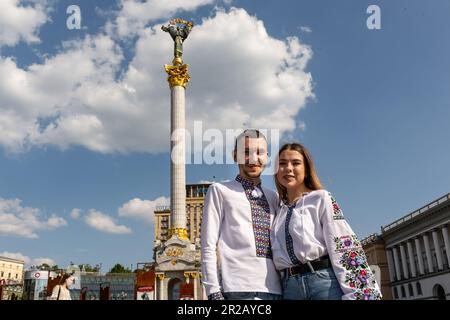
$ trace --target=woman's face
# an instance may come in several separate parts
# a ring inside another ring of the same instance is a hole
[[[298,187],[304,186],[305,172],[304,157],[300,152],[293,150],[284,150],[279,157],[279,166],[278,171],[276,177],[279,183],[287,189],[300,188]]]
[[[74,282],[75,278],[72,276],[70,276],[70,277],[66,279],[65,284],[66,282],[67,287],[71,286]]]

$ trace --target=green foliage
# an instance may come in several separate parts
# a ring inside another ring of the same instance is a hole
[[[114,265],[109,272],[112,273],[132,273],[132,271],[128,268],[127,268],[122,265],[118,263]]]
[[[100,265],[97,264],[95,267],[93,267],[89,264],[80,264],[79,267],[81,271],[86,272],[99,272],[100,270]]]

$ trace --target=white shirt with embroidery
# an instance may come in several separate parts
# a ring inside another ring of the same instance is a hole
[[[325,190],[316,190],[303,195],[294,208],[292,214],[289,225],[289,233],[292,238],[293,250],[296,258],[302,263],[312,261],[328,254],[330,258],[334,272],[344,294],[342,300],[367,299],[381,299],[381,292],[373,274],[368,265],[366,257],[361,244],[354,232],[345,219],[341,209],[331,193]],[[285,224],[288,211],[288,206],[282,202],[279,207],[279,211],[273,223],[271,238],[273,257],[276,268],[280,270],[293,266],[287,250],[285,231]]]
[[[254,230],[251,206],[243,187],[240,182],[234,180],[226,183],[215,183],[210,186],[206,195],[201,228],[202,266],[202,281],[207,295],[218,292],[263,292],[277,294],[281,294],[281,287],[279,275],[275,268],[272,259],[257,253],[257,249],[262,247],[256,244],[256,235]],[[262,187],[265,196],[270,207],[270,224],[273,220],[278,206],[277,195],[269,189]],[[270,238],[270,225],[267,231],[266,243],[271,257]],[[257,190],[251,193],[258,198],[263,193]]]

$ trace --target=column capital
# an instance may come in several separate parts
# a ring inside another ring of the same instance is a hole
[[[188,67],[187,63],[182,65],[165,65],[164,68],[168,75],[167,79],[171,88],[175,86],[180,86],[184,88],[186,88],[186,86],[190,80],[190,77],[188,73]]]
[[[163,273],[156,273],[156,277],[160,280],[164,280],[165,278],[165,274]]]

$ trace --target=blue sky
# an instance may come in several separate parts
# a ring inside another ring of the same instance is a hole
[[[128,266],[152,260],[153,227],[150,210],[156,205],[167,202],[169,194],[169,91],[162,67],[171,61],[172,40],[158,28],[175,16],[195,21],[196,25],[186,41],[184,59],[189,65],[192,79],[186,93],[188,129],[197,121],[203,121],[204,127],[222,130],[248,125],[281,130],[284,141],[299,141],[308,146],[314,157],[319,175],[326,188],[334,193],[353,229],[361,238],[377,231],[385,225],[449,192],[450,84],[450,4],[447,0],[421,1],[368,1],[352,0],[330,1],[214,1],[210,0],[174,1],[86,1],[45,0],[27,1],[5,0],[0,18],[0,43],[0,253],[23,258],[30,264],[45,261],[67,266],[68,262],[102,264],[104,272],[117,262]],[[187,165],[187,183],[233,178],[237,170],[234,165]],[[68,30],[66,8],[74,3],[82,9],[82,30]],[[368,30],[366,8],[373,3],[381,8],[381,30]],[[274,186],[268,174],[262,178],[266,185]],[[20,13],[14,21],[8,19],[12,12]]]

